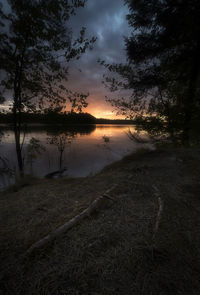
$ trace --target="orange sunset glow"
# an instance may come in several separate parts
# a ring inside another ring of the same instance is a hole
[[[88,112],[89,113],[95,117],[98,118],[113,119],[117,119],[124,118],[121,116],[116,116],[116,114],[111,105],[110,105],[102,99],[101,101],[102,102],[98,104],[98,99],[94,99],[96,98],[92,99],[91,99],[89,104],[88,107],[83,110],[84,112]]]

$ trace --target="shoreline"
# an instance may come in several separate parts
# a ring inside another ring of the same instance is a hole
[[[118,126],[134,126],[138,125],[138,126],[140,125],[133,122],[129,122],[125,123],[126,122],[121,123],[117,122],[107,123],[75,123],[71,122],[73,123],[62,123],[58,124],[44,123],[25,123],[25,127],[35,128],[48,127],[55,128],[60,127],[64,128],[71,127],[76,127],[93,126],[109,126],[113,125]],[[1,123],[0,122],[0,127],[11,130],[12,126],[12,123],[5,124]],[[23,131],[23,126],[22,129]]]
[[[200,222],[199,178],[200,172],[200,162],[199,149],[169,148],[164,148],[153,151],[142,150],[127,156],[121,160],[105,167],[100,173],[90,177],[71,179],[65,178],[50,180],[34,180],[32,185],[22,187],[16,192],[8,191],[4,194],[0,193],[2,236],[1,250],[3,294],[11,294],[14,285],[19,295],[25,289],[25,294],[29,294],[30,290],[36,294],[52,294],[49,288],[53,282],[55,290],[61,289],[70,294],[77,292],[81,294],[131,294],[141,294],[141,288],[145,288],[143,294],[179,294],[198,294],[199,288],[198,274],[197,270],[200,266],[196,258],[199,254],[200,239],[197,233],[197,226]],[[19,257],[35,242],[60,226],[87,208],[92,201],[110,188],[114,184],[118,185],[110,195],[115,201],[109,200],[94,213],[68,232],[62,235],[49,245],[40,249],[25,262],[19,261]],[[163,207],[157,231],[155,235],[155,227],[159,210],[159,196],[163,202]],[[19,285],[19,276],[23,277]],[[64,284],[65,280],[71,283]],[[60,281],[60,275],[64,280]]]

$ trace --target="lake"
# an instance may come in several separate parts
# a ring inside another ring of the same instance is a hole
[[[40,177],[44,177],[48,174],[56,171],[60,169],[66,169],[63,175],[67,175],[70,177],[82,177],[90,175],[93,175],[109,164],[119,160],[131,152],[135,151],[143,145],[130,140],[126,133],[130,129],[134,132],[134,126],[124,125],[72,125],[61,130],[58,126],[52,127],[38,126],[32,127],[26,131],[26,134],[23,149],[24,162],[26,174],[31,174]],[[8,167],[17,172],[17,164],[14,140],[14,133],[10,130],[4,130],[4,135],[0,144],[0,153],[1,157],[5,157],[8,162]],[[5,175],[0,175],[0,189],[12,183],[13,179]],[[32,146],[32,150],[29,144],[32,137],[40,141],[39,142],[35,142],[37,146],[42,145],[42,149],[39,148],[39,154]],[[61,150],[63,149],[62,157],[61,154]]]

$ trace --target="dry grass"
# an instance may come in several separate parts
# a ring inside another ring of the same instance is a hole
[[[3,295],[24,294],[58,295],[65,294],[73,295],[130,294],[158,295],[199,294],[200,290],[199,276],[200,266],[199,253],[200,239],[199,235],[200,215],[199,197],[197,188],[199,177],[199,169],[193,170],[199,162],[199,151],[170,150],[157,152],[142,152],[136,156],[130,156],[117,164],[110,166],[101,173],[93,177],[72,180],[64,179],[38,182],[29,187],[24,187],[16,193],[8,192],[1,196],[1,204],[3,239],[1,250],[3,265],[0,289]],[[111,195],[116,198],[116,202],[108,201],[106,205],[79,225],[46,247],[34,253],[27,260],[20,260],[21,255],[31,243],[45,235],[48,231],[55,228],[82,210],[96,197],[110,187],[115,182],[118,186]],[[164,201],[164,207],[159,228],[154,241],[153,234],[158,207],[157,199],[151,184],[156,184]],[[185,190],[185,185],[190,188],[190,190]]]

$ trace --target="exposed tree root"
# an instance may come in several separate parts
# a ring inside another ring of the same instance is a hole
[[[164,203],[161,197],[160,198],[160,193],[157,187],[155,186],[153,186],[155,192],[155,196],[158,197],[158,210],[155,224],[153,232],[153,240],[154,240],[159,228],[160,223],[163,211],[164,205]]]

